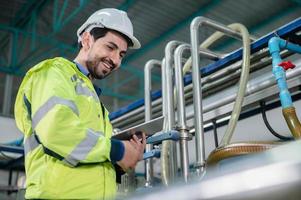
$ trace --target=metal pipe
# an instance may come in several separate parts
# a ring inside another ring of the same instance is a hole
[[[203,133],[204,135],[203,124],[202,98],[201,87],[201,82],[199,69],[200,61],[198,54],[200,48],[199,46],[198,31],[200,26],[205,25],[210,26],[221,32],[225,33],[230,36],[236,38],[241,39],[241,34],[223,25],[203,17],[196,17],[192,22],[190,26],[191,35],[192,55],[192,66],[193,76],[192,74],[193,81],[194,105],[194,109],[196,117],[195,117],[196,153],[196,164],[197,172],[201,171],[205,164],[205,158],[204,160],[205,155],[204,148],[204,138]],[[231,132],[236,123],[236,117],[232,114],[230,122],[231,128],[229,132],[227,128],[226,134],[231,136],[231,134],[227,134],[228,132],[232,133]],[[241,99],[238,102],[234,107],[236,110],[240,111]],[[245,86],[247,81],[242,81],[243,83],[241,91],[245,92],[244,91]],[[248,63],[245,60],[244,64]],[[233,115],[233,120],[231,119]],[[247,77],[249,76],[244,76]]]
[[[161,95],[162,93],[162,114],[164,118],[164,122],[166,123],[166,106],[167,102],[166,97],[166,84],[167,86],[166,81],[165,73],[166,63],[166,59],[164,58],[162,59],[161,72],[162,77],[161,79],[162,91]],[[166,128],[164,124],[163,130],[167,129]]]
[[[177,41],[171,41],[166,45],[165,50],[165,54],[166,64],[163,76],[166,78],[166,94],[167,106],[166,104],[167,110],[166,109],[167,114],[168,130],[172,130],[174,127],[175,121],[174,108],[173,83],[172,76],[173,78],[173,55],[172,57],[173,52],[177,46],[181,44],[181,42]]]
[[[192,22],[191,24],[193,24],[195,20],[195,22],[199,23],[199,27],[200,26],[206,25],[212,27],[214,29],[224,33],[235,38],[239,40],[241,40],[241,35],[237,32],[226,26],[217,22],[204,17],[196,17]]]
[[[191,42],[191,47],[192,67],[192,71],[193,93],[194,110],[195,116],[194,120],[195,130],[196,153],[196,159],[195,166],[197,174],[200,175],[201,172],[203,172],[205,165],[205,153],[204,140],[203,117],[202,104],[201,83],[199,67],[200,62],[199,53],[199,45],[198,30],[199,26],[204,18],[202,18],[198,17],[193,20],[190,26]]]
[[[161,167],[162,179],[162,183],[167,186],[170,182],[170,168],[168,164],[169,164],[168,153],[169,150],[168,141],[164,141],[162,142],[161,153]],[[163,57],[161,69],[162,79],[161,78],[162,84],[162,114],[164,118],[163,127],[163,131],[166,131],[167,129],[167,119],[166,106],[167,102],[166,97],[166,78],[165,73],[166,69],[166,59],[164,58]]]
[[[188,181],[189,175],[189,166],[188,145],[188,140],[190,140],[189,133],[186,123],[185,101],[184,94],[183,72],[181,64],[182,64],[182,56],[184,51],[186,50],[190,50],[190,45],[188,44],[180,44],[175,51],[174,57],[175,63],[175,75],[176,85],[177,93],[176,91],[178,101],[177,105],[178,123],[177,127],[179,130],[181,135],[180,142],[181,164],[182,172],[184,180],[187,184]]]
[[[245,96],[247,96],[255,93],[261,90],[263,90],[275,84],[276,82],[276,80],[274,79],[272,74],[270,74],[261,81],[257,81],[254,83],[253,84],[251,83],[248,84],[246,89]],[[204,113],[211,111],[226,104],[231,102],[235,100],[236,94],[237,93],[233,93],[235,94],[229,95],[226,97],[217,101],[210,103],[210,105],[206,105],[204,108]],[[297,68],[293,71],[289,71],[286,76],[288,80],[289,79],[301,75],[301,68]]]
[[[182,42],[176,41],[169,41],[165,48],[165,65],[163,69],[162,77],[166,80],[161,82],[164,82],[163,88],[167,89],[161,94],[164,94],[163,99],[166,103],[163,104],[164,108],[163,113],[164,111],[164,120],[166,123],[165,131],[170,131],[174,128],[175,120],[174,107],[173,84],[173,79],[172,81],[173,73],[173,59],[172,55],[175,48]],[[162,153],[161,160],[163,178],[163,183],[166,185],[174,181],[178,169],[177,164],[177,155],[176,142],[172,141],[162,141]]]
[[[152,87],[151,82],[151,71],[154,66],[157,65],[161,66],[161,61],[156,60],[152,59],[147,62],[144,69],[144,83],[145,105],[145,122],[149,121],[152,119],[152,115],[151,96]],[[152,186],[153,178],[153,159],[151,158],[145,160],[146,181],[145,184],[146,187],[150,187]],[[146,152],[148,152],[152,150],[153,149],[153,145],[151,144],[147,144],[146,147]]]
[[[223,84],[220,80],[222,77],[223,81],[226,81],[238,77],[240,72],[237,69],[241,67],[241,63],[237,62],[229,67],[223,69],[203,78],[202,77],[203,91],[204,91],[212,87],[214,87],[218,85]],[[144,106],[142,106],[140,107],[113,120],[112,119],[112,124],[116,127],[122,127],[126,124],[129,124],[134,122],[132,121],[137,121],[136,119],[138,115],[144,122]],[[262,56],[269,52],[267,48],[267,52],[265,51],[261,51],[261,53],[257,53],[257,56],[256,53],[251,58],[251,62],[253,62],[253,63],[250,67],[251,69],[260,68],[264,66],[269,64],[272,59],[268,58],[263,61],[258,62],[254,63],[256,61],[261,60]],[[153,112],[153,113],[162,110],[162,98],[159,98],[152,102]],[[289,51],[285,50],[281,52],[281,57],[286,57],[292,54]],[[192,90],[192,86],[190,85],[185,87],[185,91],[190,90]],[[228,75],[233,72],[234,72],[234,75]],[[134,116],[135,120],[131,120]]]
[[[220,59],[222,59],[222,55],[211,51],[205,48],[200,48],[200,53],[202,56],[203,57],[211,60],[216,61]]]

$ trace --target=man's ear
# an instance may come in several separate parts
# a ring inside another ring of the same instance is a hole
[[[90,33],[86,32],[83,32],[81,38],[82,36],[82,41],[81,41],[83,49],[85,50],[89,50],[91,46],[91,42],[92,36],[91,37]]]

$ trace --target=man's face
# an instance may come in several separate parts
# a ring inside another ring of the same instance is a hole
[[[92,77],[98,79],[102,79],[109,75],[112,71],[118,69],[120,66],[122,59],[125,55],[127,50],[127,43],[125,39],[118,33],[109,31],[104,37],[99,38],[95,41],[91,35],[91,43],[88,52],[87,56],[86,65]]]

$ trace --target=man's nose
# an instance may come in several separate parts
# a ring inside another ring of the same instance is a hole
[[[121,60],[120,55],[119,57],[119,52],[115,51],[114,51],[111,56],[111,59],[114,64],[114,68],[116,68],[119,64]]]

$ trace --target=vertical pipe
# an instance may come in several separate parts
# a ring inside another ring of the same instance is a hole
[[[173,52],[178,45],[182,43],[178,41],[172,41],[168,43],[165,48],[165,54],[166,64],[164,73],[166,78],[166,90],[167,96],[166,94],[167,106],[167,110],[168,120],[167,118],[168,126],[168,130],[172,130],[174,128],[175,120],[174,107],[173,82],[173,78],[172,80],[173,74],[173,55],[172,57]]]
[[[283,115],[291,132],[295,139],[297,139],[301,138],[301,124],[295,112],[295,110],[287,84],[285,70],[280,66],[279,66],[282,61],[281,57],[280,56],[280,50],[285,48],[294,52],[301,53],[301,46],[293,44],[280,38],[274,37],[269,40],[269,50],[273,60],[273,74],[275,77],[279,90],[279,95],[281,102]]]
[[[175,51],[174,57],[175,63],[175,72],[177,95],[177,105],[178,126],[177,126],[180,131],[181,134],[180,145],[181,165],[183,178],[186,183],[188,182],[189,174],[189,165],[188,146],[188,140],[190,139],[189,134],[186,123],[185,103],[184,92],[183,73],[181,63],[182,65],[182,56],[184,51],[186,50],[190,50],[190,45],[188,44],[181,44]]]
[[[286,77],[284,69],[282,67],[278,66],[282,61],[281,57],[280,56],[280,50],[284,48],[299,53],[301,53],[301,46],[290,43],[282,39],[275,37],[274,37],[269,40],[269,50],[272,57],[273,63],[273,73],[277,82],[278,87],[280,91],[279,94],[282,106],[282,108],[286,108],[294,106],[293,105],[290,93],[289,94],[288,87],[286,81]]]
[[[165,85],[164,99],[166,100],[166,104],[164,104],[166,108],[165,112],[166,112],[164,121],[166,121],[166,125],[165,130],[168,131],[173,130],[175,122],[174,107],[173,83],[172,76],[173,78],[173,58],[172,54],[175,49],[180,43],[179,41],[170,41],[165,48],[165,65],[163,68],[163,72],[162,77],[166,78],[164,83]],[[176,142],[172,141],[162,141],[162,148],[161,161],[163,177],[163,182],[166,186],[175,179],[178,167],[177,166],[177,155]]]
[[[151,69],[156,65],[161,65],[161,62],[157,60],[149,60],[146,64],[144,70],[144,82],[145,102],[145,122],[150,121],[152,118],[152,113],[151,108],[152,110],[151,99],[151,93],[152,89],[151,84]],[[145,185],[146,187],[150,187],[152,186],[153,178],[153,162],[152,158],[145,160],[146,181]],[[152,150],[153,146],[152,144],[147,144],[146,146],[146,150],[147,152]]]
[[[163,128],[164,132],[166,128],[165,124],[166,122],[166,100],[167,102],[166,97],[166,77],[164,76],[165,72],[165,68],[166,64],[165,58],[163,58],[161,64],[161,73],[162,77],[161,82],[162,88],[161,92],[162,90],[162,114],[164,118],[164,123]]]
[[[242,72],[243,78],[241,78],[240,85],[239,94],[236,101],[226,133],[222,141],[222,145],[226,143],[232,135],[240,112],[243,96],[241,98],[241,94],[244,94],[249,71],[249,53],[250,49],[249,44],[249,35],[245,27],[241,25],[239,29],[241,30],[242,34],[239,33],[223,25],[216,22],[203,17],[195,17],[190,26],[191,37],[192,55],[192,70],[193,74],[192,76],[193,80],[194,106],[195,117],[196,151],[196,164],[197,172],[201,172],[198,168],[202,170],[204,166],[205,162],[204,155],[205,157],[204,148],[204,136],[202,112],[202,104],[201,81],[199,69],[200,60],[198,54],[200,48],[199,47],[198,31],[200,26],[205,25],[209,26],[232,37],[240,39],[243,38],[244,45],[243,60],[243,67]]]
[[[192,71],[193,93],[193,98],[195,118],[194,117],[195,131],[196,153],[196,161],[195,165],[197,174],[200,175],[203,170],[204,170],[205,164],[205,157],[204,138],[203,119],[202,112],[203,114],[202,107],[202,100],[201,85],[201,81],[199,67],[200,63],[199,52],[199,45],[198,30],[201,23],[203,19],[202,17],[196,17],[192,22],[190,26],[191,42]]]
[[[163,131],[166,131],[167,129],[167,117],[166,106],[167,102],[166,97],[166,79],[165,72],[166,64],[166,60],[164,57],[162,60],[161,72],[162,78],[161,83],[162,81],[162,114],[164,118],[163,119]],[[167,167],[168,157],[168,145],[167,141],[163,141],[162,143],[161,154],[161,164],[162,182],[164,185],[168,185],[169,183],[169,172],[170,170],[168,165]]]

